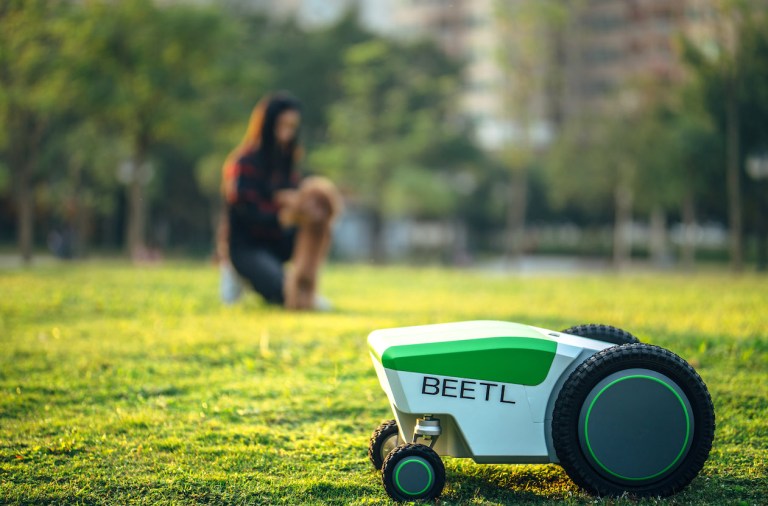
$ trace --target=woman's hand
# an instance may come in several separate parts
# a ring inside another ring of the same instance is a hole
[[[302,190],[284,190],[277,192],[275,198],[279,208],[278,215],[278,219],[281,225],[285,228],[297,226],[321,223],[328,220],[332,214],[332,204],[324,193],[312,188],[305,188]]]
[[[278,221],[283,228],[288,228],[296,225],[298,221],[298,190],[282,190],[275,193],[275,200],[278,206]]]

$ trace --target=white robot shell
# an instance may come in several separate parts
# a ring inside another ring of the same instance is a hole
[[[376,468],[381,468],[384,487],[395,500],[431,499],[441,494],[445,473],[439,455],[470,458],[479,463],[560,463],[577,484],[591,493],[602,495],[670,495],[687,485],[697,475],[708,455],[714,434],[714,412],[708,391],[698,375],[683,359],[664,349],[639,343],[633,335],[612,327],[592,325],[574,327],[561,332],[501,321],[474,321],[373,331],[367,340],[376,372],[396,418],[380,426],[372,436],[368,454]]]
[[[471,458],[479,463],[542,463],[558,461],[548,433],[554,402],[567,374],[588,357],[612,344],[515,323],[495,321],[464,322],[380,330],[370,333],[368,342],[375,369],[392,407],[403,440],[409,441],[418,419],[426,413],[440,418],[442,432],[433,448],[440,455]]]

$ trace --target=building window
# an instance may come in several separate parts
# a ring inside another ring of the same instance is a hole
[[[613,62],[620,59],[622,57],[622,53],[619,49],[602,46],[596,46],[586,50],[584,56],[585,61],[592,64]]]
[[[600,79],[585,82],[582,88],[583,95],[589,98],[594,98],[608,93],[613,89],[612,84],[608,81]]]
[[[595,15],[593,16],[589,16],[584,19],[584,25],[588,28],[597,31],[609,31],[622,28],[625,24],[624,18],[618,16],[602,15]]]

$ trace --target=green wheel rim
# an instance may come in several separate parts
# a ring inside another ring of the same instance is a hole
[[[430,489],[434,482],[434,474],[430,466],[420,458],[406,458],[398,464],[394,476],[395,484],[400,491],[410,496],[416,496],[424,493]],[[420,490],[414,492],[406,490],[402,485],[400,481],[400,474],[403,468],[410,464],[419,464],[426,470],[428,477],[428,481],[426,486]]]
[[[592,400],[588,408],[584,424],[584,436],[588,451],[593,459],[603,470],[611,475],[624,480],[635,481],[649,480],[662,475],[675,466],[683,455],[687,447],[690,436],[690,416],[685,403],[677,391],[664,381],[656,377],[644,375],[632,375],[619,378],[604,386]],[[595,454],[590,443],[588,430],[590,415],[595,404],[602,394],[611,387],[618,383],[630,379],[645,379],[657,382],[672,392],[679,402],[685,416],[685,438],[679,451],[673,461],[660,471],[649,476],[637,477],[630,477],[619,474],[606,467]]]

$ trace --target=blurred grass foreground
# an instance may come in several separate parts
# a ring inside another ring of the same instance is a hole
[[[177,503],[296,504],[385,504],[389,502],[366,455],[369,432],[391,412],[371,366],[364,339],[374,328],[474,319],[503,319],[558,329],[579,323],[603,322],[626,328],[645,341],[672,349],[695,365],[714,396],[718,425],[712,454],[700,476],[679,496],[647,504],[763,504],[768,494],[768,322],[765,318],[768,285],[765,278],[704,274],[684,280],[678,275],[630,275],[501,277],[478,272],[337,266],[327,271],[323,286],[337,309],[327,314],[292,313],[269,308],[250,295],[237,307],[221,307],[216,296],[216,271],[196,264],[174,264],[142,270],[118,264],[94,264],[0,272],[0,503],[163,504]],[[596,499],[581,493],[556,465],[476,465],[470,461],[447,458],[448,485],[441,500],[449,504],[588,504]],[[623,499],[599,501],[609,504],[637,504]]]

